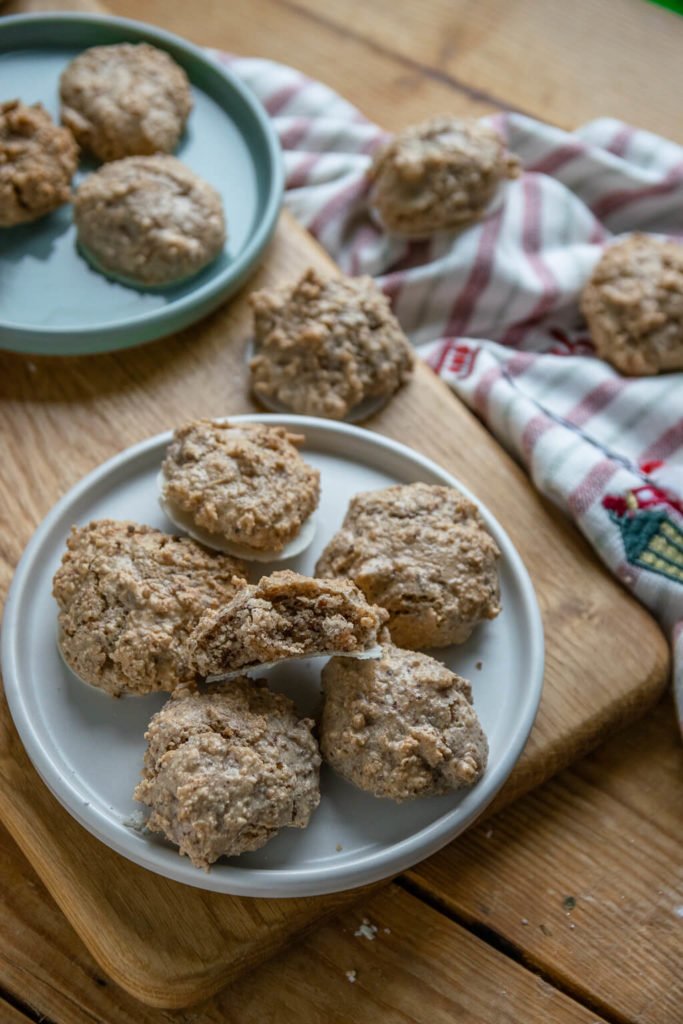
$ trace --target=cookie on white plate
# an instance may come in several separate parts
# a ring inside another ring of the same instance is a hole
[[[304,550],[313,539],[315,524],[312,516],[318,504],[320,491],[320,473],[305,462],[298,450],[305,438],[282,427],[258,423],[244,423],[205,419],[191,422],[175,430],[164,460],[159,480],[161,506],[173,523],[203,543],[243,558],[264,561],[290,558]]]
[[[369,600],[389,611],[388,627],[393,641],[402,648],[427,648],[465,642],[479,622],[497,617],[501,609],[497,563],[500,553],[476,506],[455,488],[417,483],[357,494],[350,502],[341,530],[331,538],[316,565],[316,575],[327,578],[347,577],[355,582]]]
[[[134,798],[152,808],[146,827],[164,834],[198,868],[208,869],[218,858],[259,849],[285,827],[305,828],[320,800],[319,783],[320,753],[311,731],[313,720],[299,718],[290,699],[270,691],[263,680],[234,679],[229,686],[202,694],[179,692],[152,718],[145,736],[149,743],[144,758],[143,779],[135,789]]]
[[[473,706],[470,684],[438,661],[422,653],[402,650],[390,644],[382,646],[380,659],[361,661],[334,656],[323,669],[324,704],[320,727],[320,743],[324,759],[343,777],[365,791],[400,802],[415,798],[442,795],[475,783],[483,773],[487,764],[488,744]]]
[[[159,690],[170,690],[194,680],[194,671],[186,659],[185,642],[205,611],[221,607],[233,596],[246,568],[240,561],[201,546],[190,538],[173,536],[153,528],[131,522],[102,519],[72,530],[62,562],[53,579],[53,593],[59,606],[60,650],[68,666],[84,681],[117,697],[124,694],[145,694]]]

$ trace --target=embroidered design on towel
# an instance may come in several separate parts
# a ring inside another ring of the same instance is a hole
[[[650,485],[645,485],[628,491],[623,495],[606,495],[601,502],[611,519],[619,528],[627,560],[633,565],[659,574],[679,583],[683,583],[683,503],[672,493]]]

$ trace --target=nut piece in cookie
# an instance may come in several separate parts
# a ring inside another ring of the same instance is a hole
[[[410,377],[414,363],[413,351],[391,310],[387,300],[371,277],[334,277],[326,280],[310,267],[295,285],[255,292],[250,297],[254,318],[254,357],[250,360],[251,386],[254,394],[266,404],[276,404],[300,414],[340,419],[349,416],[355,408],[371,399],[386,400]]]
[[[55,210],[70,199],[70,182],[78,163],[78,148],[70,131],[55,125],[40,103],[28,106],[17,100],[0,103],[0,227],[9,227],[33,221]]]
[[[417,483],[358,494],[351,501],[341,529],[329,542],[316,565],[316,575],[327,578],[347,577],[356,582],[368,600],[389,611],[388,627],[393,641],[401,647],[413,649],[465,642],[479,621],[495,618],[500,613],[499,586],[496,561],[501,554],[475,505],[454,488]]]
[[[59,606],[60,650],[70,668],[86,682],[115,696],[173,689],[182,683],[192,681],[193,673],[185,658],[185,641],[205,611],[221,607],[231,598],[246,569],[240,561],[203,548],[192,539],[175,537],[144,525],[103,519],[72,530],[62,562],[53,580],[53,593]]]
[[[134,792],[135,799],[152,807],[147,828],[163,833],[198,868],[207,868],[219,858],[259,849],[285,827],[305,828],[319,801],[319,750],[311,732],[312,720],[298,718],[292,702],[283,695],[272,693],[263,682],[239,678],[228,687],[199,695],[178,691],[151,720],[145,736],[149,743],[144,759],[143,779]]]
[[[506,152],[503,142],[494,129],[479,121],[442,116],[433,118],[409,128],[375,152],[369,173],[372,183],[370,202],[385,229],[390,232],[411,237],[424,237],[438,230],[464,227],[480,218],[503,180],[519,176],[520,167],[517,158]]]
[[[128,157],[105,165],[81,182],[74,199],[74,217],[78,230],[78,241],[82,252],[96,269],[130,286],[160,287],[176,283],[194,275],[217,257],[223,249],[226,233],[221,199],[216,190],[181,162],[170,156]]]
[[[160,504],[173,523],[204,543],[245,558],[263,561],[292,557],[305,549],[313,539],[315,524],[310,518],[318,504],[320,491],[319,472],[304,461],[297,449],[305,437],[287,431],[284,427],[255,423],[241,423],[207,419],[192,422],[175,430],[164,461],[160,478]]]
[[[399,802],[413,798],[442,795],[477,782],[487,764],[488,744],[472,704],[470,683],[452,672],[441,663],[425,654],[402,650],[392,645],[383,645],[381,659],[363,662],[335,656],[323,669],[324,705],[320,730],[321,751],[325,760],[342,776],[363,790]]]
[[[591,336],[599,356],[625,375],[651,375],[662,371],[683,370],[683,243],[663,241],[640,234],[635,234],[607,248],[597,264],[581,295],[581,309],[587,321]]]
[[[112,161],[128,156],[172,152],[175,148],[193,104],[187,74],[168,54],[146,43],[124,44],[94,47],[83,52],[67,66],[60,78],[61,118],[63,124],[70,128],[80,145],[103,161]]]
[[[355,656],[376,657],[379,630],[388,617],[383,609],[368,604],[360,590],[349,580],[318,580],[285,569],[262,578],[257,585],[241,584],[233,598],[224,606],[203,616],[187,642],[187,658],[200,676],[224,676],[259,666],[264,667],[286,659],[340,653]]]

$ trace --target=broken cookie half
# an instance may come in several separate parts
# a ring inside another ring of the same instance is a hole
[[[255,585],[236,580],[237,592],[224,606],[203,616],[187,640],[186,653],[188,660],[198,674],[211,680],[228,678],[256,668],[263,669],[286,659],[342,654],[348,657],[375,657],[379,656],[378,635],[388,617],[384,610],[367,602],[360,589],[348,579],[313,579],[285,569],[263,578]]]

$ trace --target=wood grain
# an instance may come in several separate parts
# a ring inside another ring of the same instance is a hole
[[[469,833],[407,876],[414,893],[435,902],[466,927],[489,938],[590,1006],[609,1005],[608,1020],[641,1024],[678,1024],[681,1001],[680,924],[674,909],[682,904],[679,855],[667,865],[647,867],[648,851],[661,849],[661,835],[680,836],[680,780],[683,757],[668,697],[648,716],[575,766]],[[412,962],[411,929],[400,916],[392,930],[392,957],[382,963],[383,1001],[365,987],[354,989],[353,1018],[348,1010],[351,994],[339,972],[363,966],[375,971],[374,946],[356,937],[347,960],[349,934],[365,915],[384,927],[384,892],[346,913],[342,922],[325,928],[325,959],[321,964],[319,933],[186,1014],[147,1009],[105,978],[4,830],[0,826],[0,859],[4,865],[5,897],[0,903],[0,934],[13,937],[0,958],[0,988],[31,1004],[37,1014],[61,1024],[160,1024],[171,1019],[180,1024],[249,1024],[258,1009],[260,1021],[327,1020],[321,1007],[344,1006],[347,1021],[404,1020],[406,976]],[[481,964],[474,964],[470,973],[459,978],[458,985],[485,1024],[510,1020],[500,981],[500,1003],[487,1006],[488,1019],[478,1003]],[[435,994],[425,971],[421,1010],[412,1019],[430,1021]],[[444,956],[457,963],[460,957],[460,931],[448,930],[443,945]],[[634,814],[640,823],[636,845],[631,842]],[[562,903],[569,894],[577,900],[569,915]],[[590,787],[578,801],[575,788],[589,781]],[[551,1020],[564,1021],[555,1005]],[[607,844],[608,833],[615,836],[615,850]],[[604,797],[604,780],[608,780],[609,804]]]
[[[624,0],[607,4],[598,0],[547,0],[543,4],[530,0],[503,5],[497,0],[426,0],[418,5],[406,4],[398,8],[389,0],[368,4],[360,0],[344,0],[326,8],[323,20],[376,46],[385,46],[387,22],[391,19],[391,51],[402,59],[414,61],[497,97],[502,106],[516,107],[545,120],[551,108],[553,122],[570,128],[595,116],[599,96],[599,116],[616,116],[683,141],[683,129],[678,124],[678,105],[670,85],[677,80],[683,36],[683,22],[673,14],[639,0]],[[297,10],[305,9],[312,19],[321,19],[321,5],[314,0],[296,0]],[[630,88],[622,87],[627,76]]]
[[[615,116],[683,142],[677,88],[683,36],[683,19],[644,0],[544,0],[513,0],[426,0],[418,4],[379,0],[337,0],[333,5],[314,0],[210,0],[191,6],[183,0],[144,0],[145,18],[201,43],[268,57],[291,64],[332,86],[385,127],[393,130],[435,112],[480,113],[493,108],[514,108],[570,129],[597,116]],[[111,0],[109,7],[117,14],[140,17],[139,0]]]
[[[614,0],[605,14],[596,0],[537,5],[528,0],[388,6],[384,0],[370,7],[344,0],[333,6],[256,0],[252,2],[115,0],[114,12],[159,23],[198,42],[282,60],[326,81],[387,127],[395,128],[439,110],[473,114],[512,105],[569,126],[606,111],[681,138],[671,48],[680,48],[680,22],[640,0]],[[653,716],[648,759],[636,745],[637,774],[617,740],[568,783],[552,799],[536,793],[471,835],[467,875],[481,904],[453,888],[452,872],[462,870],[461,840],[410,877],[422,894],[488,936],[498,931],[509,951],[529,960],[592,1005],[610,1005],[610,1020],[656,1021],[656,1001],[670,977],[674,932],[662,934],[660,908],[648,887],[653,871],[674,870],[656,823],[679,827],[658,799],[665,784],[678,796],[681,788],[655,755],[671,741],[664,717]],[[331,925],[294,952],[239,982],[196,1013],[173,1015],[145,1008],[104,978],[25,864],[25,886],[8,870],[5,902],[0,904],[2,980],[20,1004],[29,993],[37,1011],[61,1022],[102,1020],[108,1022],[331,1019],[332,1008],[353,1006],[353,1020],[438,1020],[443,1006],[442,973],[448,974],[472,1021],[597,1020],[556,997],[549,1015],[492,960],[463,953],[468,971],[457,973],[461,928],[439,931],[448,964],[431,963],[417,979],[412,971],[413,936],[403,937],[391,959],[382,960],[376,986],[352,986],[334,973],[346,939]],[[4,588],[28,535],[57,496],[109,453],[198,411],[235,412],[253,408],[233,375],[249,325],[240,302],[197,328],[134,352],[83,360],[0,358],[1,425],[14,442],[6,450],[8,492],[1,495],[0,588]],[[159,881],[145,872],[130,884],[131,867],[74,824],[37,780],[6,721],[0,771],[15,832],[64,909],[105,965],[131,988],[173,980],[172,1000],[187,1000],[206,973],[213,988],[230,976],[232,944],[246,937],[247,965],[270,953],[270,935],[296,936],[329,908],[284,905],[279,901],[232,901]],[[411,439],[414,404],[427,393],[431,410],[416,421],[434,443],[434,423],[446,418],[473,439],[473,452],[453,452],[447,442],[433,444],[432,457],[449,464],[483,497],[495,451],[503,484],[513,481],[512,492],[497,512],[514,535],[525,532],[525,515],[548,523],[544,538],[566,547],[585,586],[554,603],[544,596],[552,585],[552,566],[533,568],[553,646],[549,653],[548,685],[566,690],[561,709],[546,694],[532,739],[503,798],[508,800],[572,758],[621,721],[638,715],[665,681],[666,659],[661,637],[650,621],[606,576],[576,534],[536,497],[534,510],[521,474],[423,368],[417,381],[374,426]],[[547,928],[558,927],[556,897],[541,888],[559,870],[563,886],[600,895],[596,919],[630,881],[629,869],[645,872],[633,937],[622,963],[622,939],[630,914],[607,914],[607,923],[622,929],[577,926],[589,957],[558,930],[553,937],[514,920],[520,904],[538,906]],[[310,250],[285,227],[276,240],[257,284],[293,273]],[[590,637],[611,639],[610,626],[623,613],[630,636],[593,659]],[[639,672],[641,681],[615,716],[604,702],[611,684],[620,696],[624,667],[627,688]],[[619,825],[638,824],[638,857],[623,857]],[[499,871],[503,878],[493,926],[483,908]],[[495,861],[486,856],[507,813],[524,837],[522,857],[513,824],[502,830]],[[96,7],[95,0],[59,4],[46,0],[22,0],[25,8]],[[588,703],[581,729],[573,728],[575,713],[596,679],[605,685]],[[523,994],[535,1017],[518,1001],[513,1015],[503,989]],[[648,50],[656,46],[660,75],[644,67]],[[592,828],[594,802],[612,829]],[[444,919],[431,911],[418,919],[431,931]],[[484,982],[493,969],[501,989],[495,999]],[[202,930],[197,953],[187,933],[196,921]],[[578,678],[569,670],[578,649],[583,660]],[[418,912],[401,909],[396,931]],[[661,1024],[675,1024],[667,1000]],[[605,836],[614,837],[617,854],[605,849]],[[632,785],[619,784],[621,763]],[[621,819],[622,802],[636,819]],[[200,975],[183,977],[186,962]],[[326,958],[317,963],[321,934]],[[582,850],[566,837],[582,835]],[[627,973],[624,996],[616,990]],[[501,914],[507,901],[516,914]],[[598,803],[603,790],[612,802]]]
[[[352,32],[340,31],[334,22],[327,22],[327,13],[333,5],[320,4],[319,9],[325,16],[313,19],[294,5],[277,0],[234,0],[229,5],[216,0],[204,0],[196,9],[179,0],[145,0],[145,19],[179,33],[199,45],[206,45],[209,38],[214,46],[246,55],[257,55],[295,66],[312,77],[325,82],[386,128],[394,129],[440,110],[477,116],[502,106],[499,100],[439,73],[395,55],[390,46],[378,46]],[[114,0],[108,5],[115,14],[128,17],[141,17],[136,0]],[[407,5],[402,3],[391,15],[392,22]]]
[[[426,367],[419,366],[414,380],[370,425],[431,455],[480,495],[510,532],[531,573],[539,597],[547,636],[547,671],[542,702],[531,739],[498,804],[532,787],[652,703],[666,683],[669,656],[663,637],[650,616],[625,593],[599,564],[577,532],[534,492],[523,472],[502,452],[487,432]],[[103,968],[130,991],[153,1005],[181,1006],[206,995],[267,956],[318,918],[354,898],[353,894],[330,900],[258,901],[219,897],[166,881],[127,862],[84,833],[37,782],[3,707],[4,743],[0,766],[5,782],[0,797],[3,819]],[[16,437],[4,467],[6,487],[0,499],[4,533],[0,582],[5,588],[24,544],[53,501],[89,469],[128,444],[196,415],[235,413],[253,408],[246,394],[244,349],[251,329],[244,293],[202,324],[171,339],[118,354],[73,359],[28,358],[7,353],[0,354],[0,427]],[[254,285],[286,279],[312,261],[329,270],[331,265],[306,234],[285,216]],[[184,920],[182,934],[174,925]]]
[[[332,1024],[402,1022],[485,1024],[523,1021],[527,1024],[597,1024],[602,1019],[407,893],[394,886],[346,914],[264,968],[191,1010],[170,1013],[144,1006],[106,979],[48,896],[37,877],[0,826],[0,852],[6,867],[7,899],[0,904],[0,931],[14,940],[0,959],[0,986],[30,1006],[37,1019],[56,1024],[228,1024],[290,1024],[294,1020]],[[354,934],[365,917],[379,929],[373,942]],[[23,1015],[5,1016],[0,1002],[2,1024],[27,1024]],[[349,982],[345,972],[356,970],[356,982]]]
[[[0,997],[0,1020],[5,1024],[26,1024],[27,1018],[22,1012],[9,1003],[4,999]]]
[[[681,779],[683,775],[683,750],[670,697],[647,718],[568,771],[453,844],[409,873],[408,878],[417,891],[471,926],[479,922],[522,953],[525,961],[556,980],[579,999],[613,1016],[642,1024],[678,1024],[683,1004],[683,976],[681,972],[683,888]]]
[[[9,0],[2,8],[1,14],[19,14],[69,10],[97,13],[104,13],[105,7],[97,0],[70,0],[66,3],[61,0]]]

